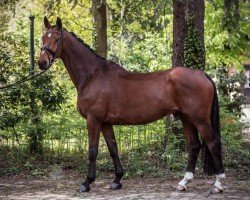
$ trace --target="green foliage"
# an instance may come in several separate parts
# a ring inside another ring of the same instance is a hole
[[[187,34],[185,39],[184,50],[184,63],[186,67],[190,67],[191,68],[205,70],[205,51],[201,41],[200,42],[200,38],[198,36],[198,32],[195,26],[194,20],[194,16],[189,16],[187,22],[187,28],[188,26]]]
[[[156,34],[147,33],[143,35],[144,40],[134,41],[129,39],[125,40],[117,41],[114,46],[111,46],[112,49],[109,53],[112,60],[116,60],[129,70],[134,71],[143,71],[141,72],[158,71],[164,69],[168,69],[171,65],[171,41],[166,42],[166,39],[161,36],[162,35]]]
[[[61,84],[53,80],[54,76],[51,74],[46,74],[28,82],[17,84],[15,86],[0,91],[0,114],[1,118],[0,123],[0,128],[6,131],[2,133],[7,137],[9,136],[8,131],[11,128],[16,136],[18,142],[20,134],[16,129],[20,123],[21,123],[30,129],[23,135],[31,138],[30,142],[33,143],[34,137],[40,137],[44,131],[41,125],[42,120],[41,119],[43,115],[56,110],[59,109],[61,104],[65,102],[66,97],[66,93]],[[16,33],[2,33],[0,38],[1,42],[0,59],[1,68],[0,83],[4,85],[13,83],[25,77],[29,74],[28,31],[24,34],[22,34],[24,27],[28,30],[28,27],[25,27],[25,22],[20,20],[16,27]],[[35,102],[31,102],[31,96],[33,96]]]
[[[243,123],[240,121],[240,117],[236,115],[225,107],[224,106],[220,109],[222,136],[222,145],[224,161],[226,166],[226,168],[228,168],[248,173],[249,169],[250,152],[249,143],[244,141],[244,130],[246,130],[246,128],[249,128],[249,124]]]
[[[123,1],[112,1],[108,2],[112,20],[109,21],[110,30],[108,28],[109,42],[110,40],[109,49],[109,57],[126,68],[133,71],[141,71],[145,72],[150,71],[156,71],[170,68],[171,64],[172,54],[172,16],[169,2],[160,0],[158,1],[149,1],[139,2],[128,0]]]
[[[223,1],[216,1],[216,9],[212,4],[208,3],[206,4],[205,27],[205,34],[206,56],[206,69],[209,70],[224,66],[227,67],[234,66],[235,68],[242,69],[242,65],[243,61],[249,58],[250,46],[246,39],[249,38],[249,32],[250,28],[249,23],[249,3],[244,1],[240,1],[240,8],[241,17],[239,23],[238,28],[232,32],[228,32],[227,28],[224,25],[225,14],[223,8]]]
[[[242,106],[246,103],[246,99],[243,93],[243,88],[245,84],[246,80],[246,76],[243,72],[239,72],[229,77],[228,76],[228,71],[223,68],[219,68],[218,71],[217,75],[218,81],[219,82],[218,87],[220,98],[220,103],[221,107],[222,107],[230,112],[234,113],[235,116],[242,116]]]

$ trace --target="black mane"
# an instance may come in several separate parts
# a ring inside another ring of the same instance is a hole
[[[82,44],[86,47],[99,58],[101,58],[103,60],[107,61],[105,58],[99,55],[87,44],[73,32],[68,32],[74,37]],[[66,28],[65,30],[67,31]]]

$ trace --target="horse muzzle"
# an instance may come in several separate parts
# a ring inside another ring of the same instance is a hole
[[[44,60],[40,61],[39,59],[38,64],[39,68],[42,70],[46,70],[50,67],[50,63],[48,61]]]

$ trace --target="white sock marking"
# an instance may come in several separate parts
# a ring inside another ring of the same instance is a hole
[[[193,173],[191,172],[186,172],[183,179],[178,183],[178,184],[182,186],[186,189],[187,188],[186,184],[192,181],[194,177]]]

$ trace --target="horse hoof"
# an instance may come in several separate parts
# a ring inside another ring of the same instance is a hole
[[[178,191],[184,191],[188,188],[181,185],[178,184],[176,188]]]
[[[122,188],[122,184],[120,183],[113,183],[110,187],[111,190],[118,190]]]
[[[85,192],[89,192],[90,191],[90,187],[88,186],[82,185],[77,191],[81,193]]]
[[[213,187],[211,191],[211,194],[214,194],[223,192],[223,189],[221,189],[217,187]]]

